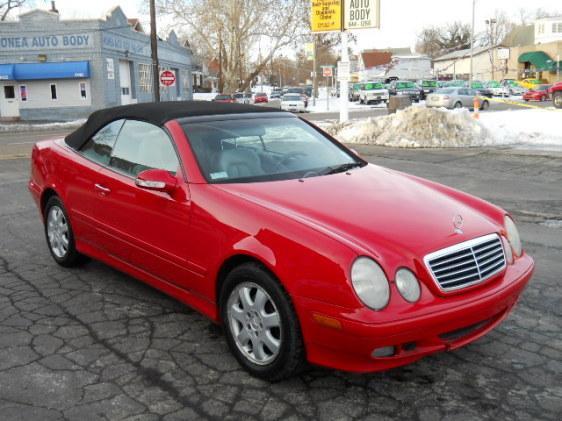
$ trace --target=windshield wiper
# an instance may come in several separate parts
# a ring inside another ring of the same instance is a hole
[[[343,164],[336,166],[327,168],[327,171],[323,172],[323,175],[327,175],[339,173],[347,171],[354,168],[361,167],[363,166],[363,163],[359,162],[352,162],[354,163],[349,163]]]

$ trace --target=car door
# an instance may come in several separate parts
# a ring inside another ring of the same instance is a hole
[[[99,247],[98,227],[100,223],[98,209],[99,199],[104,192],[100,189],[99,182],[104,166],[108,164],[116,139],[125,120],[119,120],[110,123],[101,129],[93,136],[77,151],[79,155],[71,164],[63,165],[61,173],[66,190],[65,199],[70,217],[72,221],[75,236],[80,241],[88,243],[92,246]]]
[[[113,256],[131,265],[156,277],[188,289],[197,276],[187,257],[191,213],[188,186],[173,141],[162,128],[142,121],[126,120],[118,136],[107,167],[97,183],[105,192],[99,203],[100,234],[105,250]],[[146,169],[164,169],[177,177],[178,187],[173,194],[145,189],[137,186],[135,182],[137,175]]]

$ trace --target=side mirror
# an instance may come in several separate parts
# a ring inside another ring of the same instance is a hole
[[[171,193],[176,189],[178,183],[176,178],[167,171],[160,169],[152,169],[146,170],[138,174],[135,183],[138,187],[150,190]]]

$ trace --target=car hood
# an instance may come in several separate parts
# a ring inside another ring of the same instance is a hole
[[[307,178],[303,180],[289,180],[257,183],[215,184],[218,188],[283,215],[290,217],[339,240],[353,248],[359,253],[369,253],[376,256],[385,248],[397,253],[421,257],[430,252],[470,239],[498,231],[499,227],[490,219],[472,207],[407,175],[370,164],[346,173]],[[462,233],[455,232],[454,219],[462,215],[463,222]]]

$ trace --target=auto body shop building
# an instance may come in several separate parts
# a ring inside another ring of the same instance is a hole
[[[153,100],[153,88],[150,39],[136,20],[129,20],[119,7],[114,7],[104,19],[88,20],[61,20],[57,11],[35,10],[20,15],[17,21],[0,22],[0,120],[15,119],[42,121],[64,121],[84,118],[95,110],[107,107]],[[180,44],[172,31],[166,40],[158,40],[160,70],[171,70],[175,75],[175,83],[171,86],[161,86],[161,97],[162,101],[192,99],[192,52]]]

